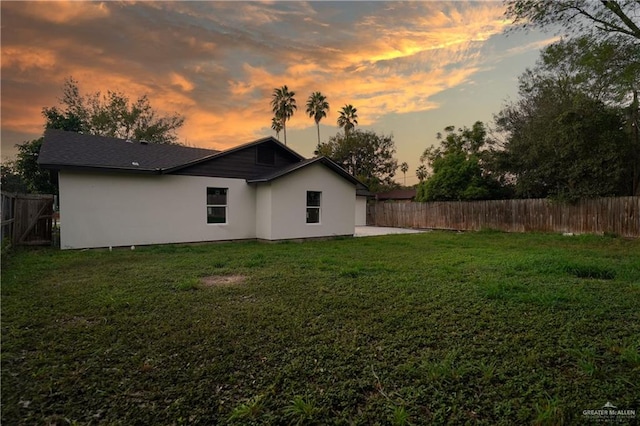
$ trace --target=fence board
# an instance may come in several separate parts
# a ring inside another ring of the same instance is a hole
[[[11,239],[13,234],[14,222],[14,217],[15,197],[17,195],[3,192],[0,195],[0,215],[1,219],[0,226],[0,241],[4,241],[5,237]]]
[[[368,205],[368,224],[376,226],[404,227],[430,229],[469,230],[493,229],[511,232],[557,232],[582,234],[587,233],[599,234],[610,233],[626,237],[640,237],[640,196],[588,199],[572,204],[559,203],[544,199],[469,201],[447,202],[409,203],[379,202]]]

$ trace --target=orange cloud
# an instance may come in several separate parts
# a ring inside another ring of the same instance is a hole
[[[178,74],[179,73],[172,72],[169,76],[170,81],[173,86],[179,87],[181,91],[189,92],[194,89],[195,85],[182,75]]]
[[[323,124],[334,126],[342,105],[352,104],[358,109],[360,126],[375,125],[380,118],[390,113],[401,114],[438,108],[434,95],[469,81],[486,64],[480,54],[482,43],[502,31],[508,23],[502,18],[503,5],[493,2],[467,4],[455,2],[368,3],[370,13],[347,25],[331,23],[335,10],[321,15],[311,3],[183,2],[145,2],[113,6],[109,3],[55,2],[4,5],[1,9],[11,12],[16,33],[7,38],[3,29],[2,69],[4,78],[16,82],[33,81],[32,94],[6,98],[3,87],[2,127],[11,130],[42,129],[41,106],[54,106],[64,79],[71,75],[78,80],[83,93],[112,90],[125,92],[132,100],[147,93],[154,108],[161,114],[181,113],[186,117],[185,125],[179,132],[180,140],[193,145],[222,149],[263,136],[260,132],[270,128],[272,114],[270,104],[272,90],[285,84],[297,94],[298,110],[287,124],[287,129],[305,129],[315,125],[305,112],[306,97],[318,89],[327,96],[332,108]],[[328,2],[324,7],[339,9],[343,4]],[[137,13],[128,13],[129,8],[138,8]],[[499,55],[517,54],[507,51]]]
[[[56,64],[56,52],[49,49],[32,46],[9,46],[3,48],[1,53],[2,61],[2,69],[16,68],[23,72],[29,69],[42,69],[51,70]]]
[[[16,131],[37,134],[42,132],[44,127],[44,119],[34,120],[34,117],[42,117],[42,106],[23,103],[12,103],[8,105],[3,105],[2,116],[2,127],[8,129]],[[15,141],[19,143],[23,141]]]
[[[323,123],[335,127],[339,111],[344,104],[353,104],[358,109],[360,126],[373,125],[380,116],[390,113],[403,113],[421,111],[437,108],[438,104],[428,99],[433,95],[467,81],[479,69],[475,68],[462,68],[448,72],[437,70],[405,76],[391,74],[374,78],[364,78],[358,75],[344,76],[319,82],[312,78],[300,80],[290,79],[297,84],[288,88],[295,91],[298,107],[297,111],[287,125],[288,129],[304,129],[313,125],[313,121],[306,115],[305,106],[307,95],[319,88],[330,100],[331,110]],[[207,143],[230,147],[242,140],[251,140],[261,136],[257,131],[269,127],[272,114],[269,105],[271,91],[290,80],[266,70],[245,65],[247,73],[246,85],[238,96],[244,96],[241,111],[229,111],[220,116],[196,109],[189,112],[189,123],[184,133],[190,141],[209,139]],[[245,95],[253,91],[269,94],[253,100]]]
[[[249,108],[236,111],[231,111],[223,115],[218,115],[199,108],[194,108],[189,111],[188,125],[179,131],[180,141],[191,145],[221,150],[230,148],[263,136],[265,134],[259,134],[257,130],[267,125],[264,119],[268,116]]]
[[[272,90],[285,84],[296,93],[298,110],[287,124],[288,129],[303,129],[313,125],[313,121],[308,118],[304,110],[306,98],[313,91],[320,90],[327,96],[331,104],[331,110],[323,123],[333,126],[343,105],[352,104],[358,108],[360,126],[372,125],[382,116],[389,113],[401,114],[437,108],[438,104],[428,99],[433,95],[469,80],[478,70],[478,66],[468,66],[444,71],[442,67],[455,61],[478,56],[464,52],[466,46],[457,46],[466,41],[461,34],[459,43],[450,43],[456,47],[447,49],[440,47],[430,57],[438,65],[429,70],[417,71],[408,75],[396,73],[391,69],[374,69],[377,62],[389,62],[407,56],[414,56],[424,51],[414,42],[399,41],[401,50],[385,50],[374,44],[370,45],[378,56],[373,56],[364,52],[342,56],[344,69],[354,65],[361,67],[360,71],[336,74],[326,70],[324,65],[306,58],[293,59],[283,74],[272,72],[265,68],[244,64],[241,79],[228,81],[231,94],[243,111],[224,111],[221,116],[195,108],[188,113],[189,120],[183,132],[185,139],[219,149],[259,137],[258,130],[270,127],[271,113],[269,103]],[[337,69],[335,63],[328,68]],[[363,62],[370,63],[364,67]]]
[[[25,7],[26,14],[36,19],[59,24],[105,18],[110,17],[110,12],[105,2],[63,1],[43,2],[29,2]]]

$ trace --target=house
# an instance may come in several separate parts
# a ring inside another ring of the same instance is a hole
[[[367,226],[367,208],[369,199],[373,199],[375,194],[371,192],[363,185],[359,185],[356,191],[355,222],[355,226]]]
[[[409,202],[414,201],[417,193],[417,189],[413,188],[407,189],[395,189],[387,192],[381,193],[376,193],[375,197],[377,201],[392,202]]]
[[[367,189],[357,179],[326,157],[306,159],[271,136],[224,151],[219,151],[175,145],[164,145],[54,130],[46,130],[38,161],[41,167],[57,171],[59,187],[59,204],[62,223],[60,239],[61,248],[67,249],[248,239],[279,240],[354,235],[357,210],[356,189]]]

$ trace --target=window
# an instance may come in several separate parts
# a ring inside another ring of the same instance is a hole
[[[274,149],[270,146],[258,145],[256,155],[256,163],[266,165],[275,165],[275,153]]]
[[[207,188],[207,223],[212,224],[222,224],[226,223],[227,211],[227,196],[228,188]]]
[[[306,223],[320,223],[321,196],[322,192],[312,191],[307,191],[307,197],[306,206],[307,204],[306,213]]]

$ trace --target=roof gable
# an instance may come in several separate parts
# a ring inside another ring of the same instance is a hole
[[[323,164],[332,171],[347,180],[356,185],[367,188],[358,179],[351,175],[345,170],[326,156],[314,158],[297,163],[263,176],[247,180],[248,183],[265,183],[273,181],[307,167],[314,164]]]
[[[261,138],[255,141],[240,145],[236,147],[223,151],[219,152],[211,157],[220,157],[235,153],[252,147],[268,143],[273,144],[279,149],[289,153],[291,155],[298,158],[299,161],[305,160],[305,158],[283,144],[275,138],[270,136],[268,137]],[[198,160],[201,161],[205,161],[208,159]]]
[[[212,155],[165,171],[168,173],[195,175],[211,175],[215,169],[215,176],[242,178],[246,179],[270,172],[277,169],[305,160],[302,156],[284,145],[276,139],[271,137],[266,137]],[[273,155],[273,164],[260,163],[258,156],[258,147],[266,147]]]

